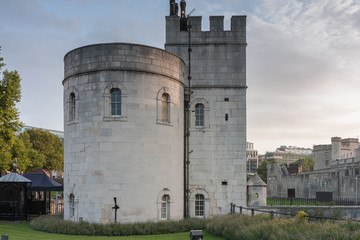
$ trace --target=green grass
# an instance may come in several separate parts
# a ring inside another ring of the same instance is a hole
[[[189,239],[189,232],[180,233],[172,234],[152,235],[134,236],[118,237],[96,236],[83,236],[73,235],[55,234],[42,232],[34,230],[30,227],[28,222],[23,222],[19,224],[0,223],[0,235],[8,235],[10,240],[30,240],[34,239],[39,240],[86,240],[90,239],[99,240],[103,239],[114,240],[137,240],[141,239],[167,240],[180,240]],[[204,232],[204,239],[209,240],[222,240],[225,238],[216,237],[208,233]]]

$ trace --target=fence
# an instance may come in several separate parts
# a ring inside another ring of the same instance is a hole
[[[56,202],[51,202],[50,207],[50,214],[53,215],[63,215],[64,213],[64,205],[61,201],[59,204],[59,201],[57,206],[56,207]]]
[[[272,197],[268,197],[267,200],[267,206],[301,206],[299,205],[306,206],[356,206],[360,206],[360,202],[356,199],[346,198],[335,198],[331,200],[333,201],[327,202],[321,202],[319,201],[315,198],[290,198]]]
[[[231,203],[230,206],[230,214],[237,213],[236,209],[237,210],[238,208],[238,213],[243,214],[244,210],[250,211],[252,217],[253,216],[254,216],[256,211],[257,212],[263,213],[267,213],[270,215],[271,219],[274,219],[274,215],[294,216],[298,215],[297,214],[297,213],[282,212],[278,212],[271,210],[266,210],[251,208],[240,206],[236,206],[235,204]],[[348,219],[332,217],[320,216],[306,215],[307,218],[314,219],[334,220],[344,220],[342,221],[348,220]],[[356,218],[355,221],[357,221]]]

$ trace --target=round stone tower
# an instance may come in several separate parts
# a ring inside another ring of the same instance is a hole
[[[169,219],[180,219],[183,215],[183,178],[184,94],[184,62],[177,56],[164,50],[141,45],[115,43],[85,46],[71,51],[64,58],[65,68],[64,85],[64,124],[65,144],[64,167],[64,216],[66,220],[108,223],[115,222],[128,222]]]

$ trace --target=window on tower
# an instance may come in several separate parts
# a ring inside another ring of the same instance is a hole
[[[121,90],[119,89],[112,89],[111,92],[111,115],[114,116],[121,116]]]
[[[72,194],[71,193],[69,198],[70,204],[70,217],[74,217],[75,215],[75,196]]]
[[[203,194],[196,194],[195,199],[195,217],[204,217],[204,213],[205,199]]]
[[[69,121],[71,121],[75,120],[76,114],[76,102],[75,93],[72,92],[70,95],[69,104]]]
[[[170,196],[166,194],[167,195],[163,195],[161,205],[161,219],[169,219],[169,214],[170,200]]]
[[[198,127],[203,127],[204,125],[204,105],[200,103],[195,105],[195,126]]]
[[[170,98],[169,94],[165,93],[163,95],[162,93],[161,104],[161,108],[162,118],[161,118],[163,122],[169,122],[169,112]]]

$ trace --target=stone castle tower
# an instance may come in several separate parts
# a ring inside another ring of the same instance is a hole
[[[64,98],[64,201],[65,205],[64,216],[67,220],[109,223],[116,221],[121,222],[175,220],[188,216],[206,218],[218,214],[228,214],[231,202],[246,206],[246,26],[245,17],[233,16],[230,31],[223,31],[223,17],[210,17],[210,32],[201,31],[201,17],[185,17],[184,1],[182,1],[182,17],[175,16],[175,8],[166,20],[166,50],[141,45],[119,43],[90,45],[72,50],[65,55]],[[186,30],[190,24],[191,55],[189,63],[189,34]],[[191,82],[188,74],[191,69]]]
[[[231,31],[224,31],[224,16],[210,16],[210,31],[202,31],[201,17],[189,17],[186,22],[190,32],[181,30],[182,18],[175,16],[167,16],[166,21],[166,40],[165,49],[179,56],[185,61],[188,72],[189,64],[189,39],[190,41],[190,58],[191,80],[186,82],[190,93],[189,112],[189,152],[190,169],[189,174],[189,216],[195,216],[194,209],[197,194],[203,194],[206,200],[205,209],[205,216],[228,213],[229,206],[231,202],[242,204],[246,202],[246,87],[246,16],[233,16],[231,20]]]

